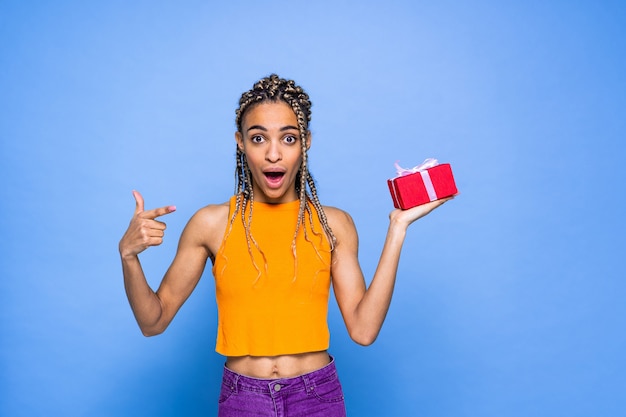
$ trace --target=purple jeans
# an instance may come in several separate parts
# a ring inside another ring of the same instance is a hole
[[[223,379],[219,400],[218,417],[243,417],[247,416],[266,417],[296,417],[300,416],[315,417],[342,417],[346,416],[345,404],[342,390],[336,370],[334,361],[331,357],[331,362],[321,369],[297,377],[280,379],[257,379],[238,374],[224,367]]]

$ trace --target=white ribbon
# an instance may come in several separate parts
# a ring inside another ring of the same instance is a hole
[[[437,200],[437,196],[433,185],[430,176],[428,172],[424,170],[425,171],[419,171],[420,174],[423,180],[425,188],[429,197],[429,200],[432,201]]]
[[[430,201],[437,200],[437,196],[429,174],[426,170],[439,164],[437,160],[433,158],[427,158],[423,163],[417,166],[410,169],[406,169],[399,166],[398,162],[395,163],[395,167],[397,171],[397,176],[403,176],[419,172],[421,176],[427,193]]]
[[[399,166],[397,160],[394,165],[397,172],[397,176],[402,176],[412,174],[417,172],[426,170],[435,166],[439,164],[437,159],[431,158],[427,158],[423,163],[410,169],[406,169]]]

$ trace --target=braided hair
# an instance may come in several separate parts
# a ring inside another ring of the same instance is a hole
[[[243,93],[239,101],[239,106],[236,110],[236,124],[238,132],[242,133],[242,125],[244,116],[248,110],[261,103],[282,101],[289,105],[294,112],[297,120],[300,137],[302,160],[301,165],[296,177],[295,186],[300,201],[298,218],[292,243],[292,251],[295,257],[295,246],[297,234],[305,221],[305,211],[308,215],[309,221],[312,226],[312,214],[308,202],[310,201],[313,206],[333,249],[335,245],[335,237],[329,225],[323,208],[319,200],[315,184],[308,168],[307,143],[306,139],[309,132],[308,126],[311,119],[311,102],[307,93],[292,80],[281,79],[277,74],[273,74],[256,82],[251,90]],[[250,232],[254,199],[251,173],[244,152],[236,146],[236,167],[235,171],[236,183],[235,192],[237,196],[236,207],[231,219],[231,225],[239,211],[244,223],[248,245],[248,250],[251,254],[251,242],[263,254]],[[247,219],[245,213],[248,206],[250,207]],[[306,191],[308,186],[310,193]],[[304,229],[306,235],[306,227]]]

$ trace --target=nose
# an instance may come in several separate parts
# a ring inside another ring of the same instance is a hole
[[[265,157],[267,161],[272,162],[276,162],[282,159],[282,156],[279,143],[276,142],[278,141],[270,141],[268,146],[267,149]]]

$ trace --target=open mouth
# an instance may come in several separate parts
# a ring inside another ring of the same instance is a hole
[[[284,172],[264,172],[264,174],[267,179],[270,183],[275,183],[280,182],[280,181],[284,176]]]

